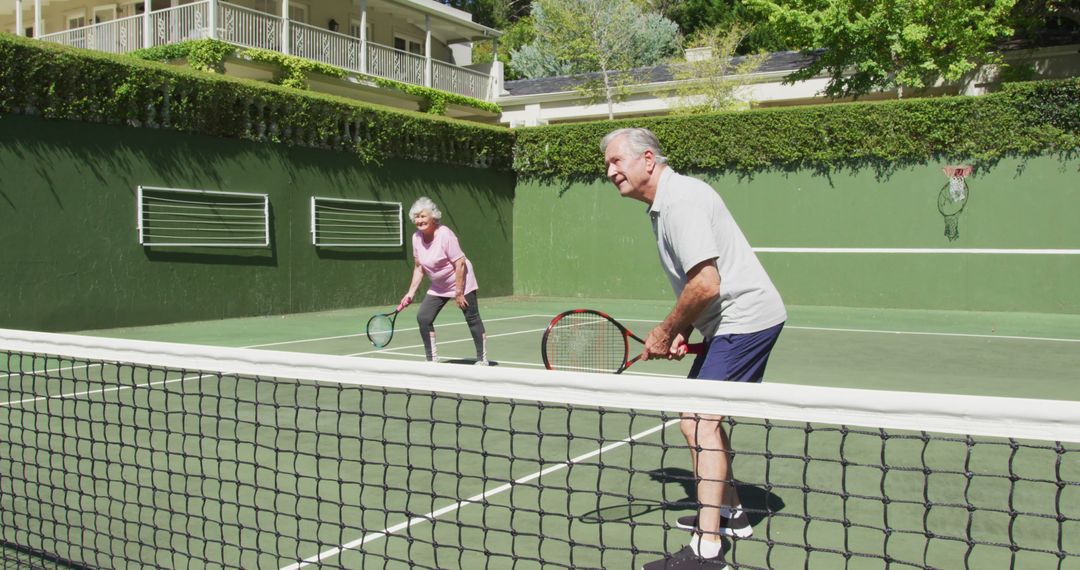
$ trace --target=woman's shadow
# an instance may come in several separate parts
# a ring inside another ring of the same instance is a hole
[[[669,484],[677,484],[680,491],[676,493],[680,497],[668,497],[669,493],[665,491],[660,501],[630,496],[616,505],[602,506],[577,517],[583,522],[597,524],[608,522],[630,521],[637,517],[661,510],[694,514],[698,509],[695,477],[691,471],[681,468],[666,467],[648,472],[650,479],[658,483],[666,489]],[[761,521],[771,514],[783,510],[785,504],[779,496],[763,488],[736,480],[734,483],[743,507],[752,526],[756,526]]]

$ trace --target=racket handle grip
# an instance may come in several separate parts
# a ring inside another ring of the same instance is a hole
[[[687,354],[702,354],[706,352],[706,343],[693,343],[686,345],[687,350]]]

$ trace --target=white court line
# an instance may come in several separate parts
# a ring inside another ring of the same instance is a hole
[[[309,342],[316,342],[326,340],[332,340],[357,337],[363,337],[367,333],[361,332],[351,334],[323,337],[283,341],[247,346],[241,348],[263,348],[271,346],[275,346],[291,344],[299,344]],[[494,322],[526,318],[534,318],[538,317],[547,318],[551,318],[543,315],[523,315],[518,316],[488,319],[482,319],[486,322]],[[468,324],[464,321],[457,321],[439,325],[443,327]],[[418,330],[418,327],[401,328],[395,327],[395,331],[407,331]]]
[[[989,339],[1057,342],[1080,343],[1080,338],[1031,337],[1027,336],[982,334],[972,333],[958,333],[886,330],[820,327],[790,325],[785,324],[784,330],[791,329],[814,331],[839,332],[923,336],[934,336]],[[637,322],[658,323],[663,321],[648,319],[624,319],[625,322]]]
[[[197,376],[186,376],[179,378],[152,382],[131,386],[120,386],[101,388],[66,394],[49,396],[42,396],[20,400],[15,400],[0,402],[0,407],[6,407],[31,403],[42,401],[52,398],[69,398],[92,395],[138,388],[147,388],[157,386],[162,386],[173,383],[182,382],[194,379],[199,380],[213,375],[204,374]],[[100,364],[94,364],[88,366],[103,366]],[[63,370],[67,370],[75,367],[70,367]]]
[[[544,469],[513,481],[488,490],[482,493],[431,512],[367,535],[361,538],[323,552],[281,569],[282,570],[297,570],[339,555],[347,550],[353,550],[369,542],[384,538],[421,523],[430,522],[443,515],[454,512],[465,506],[483,501],[492,496],[509,490],[515,486],[537,479],[545,475],[567,468],[572,465],[620,447],[678,423],[680,419],[674,419],[601,448]]]
[[[525,362],[502,360],[501,359],[492,361],[501,365],[505,364],[517,367],[530,368],[538,368],[543,367],[543,364],[532,362]],[[647,372],[638,372],[626,372],[621,376],[645,376],[667,378],[676,378],[681,379],[686,377],[682,375],[663,374]],[[419,359],[427,358],[424,354],[397,352],[391,350],[389,351],[384,351],[383,354]],[[460,342],[458,341],[449,341],[452,342]]]
[[[422,349],[424,344],[409,344],[408,347],[398,347],[394,349],[378,349],[361,352],[355,352],[351,354],[346,354],[346,356],[363,356],[369,354],[392,354],[396,351],[415,349]],[[501,333],[497,335],[487,335],[487,338],[511,337],[515,335],[530,335],[533,333],[539,333],[543,330],[548,330],[548,326],[541,328],[532,328],[528,330],[516,330],[511,333]],[[472,337],[466,339],[444,340],[438,342],[438,344],[453,344],[459,342],[472,342]],[[416,330],[414,329],[406,328],[405,330]],[[539,316],[537,315],[527,315],[530,316]]]
[[[790,326],[785,328],[804,330],[834,332],[845,332],[898,335],[923,336],[933,336],[1013,340],[1080,343],[1080,339],[1070,338],[1035,337],[1008,335],[1000,335],[965,333],[926,332],[914,331],[896,331],[865,329]]]
[[[1050,342],[1080,343],[1080,339],[1071,338],[1035,337],[1012,335],[996,335],[965,333],[951,333],[841,328],[784,325],[788,329],[815,331],[922,336],[932,336]],[[353,353],[347,356],[361,356],[380,353],[412,357],[416,355],[396,352],[403,350],[422,347],[422,344],[394,348]],[[269,346],[307,342],[305,339],[290,341],[249,345],[240,348],[261,348]],[[622,319],[626,322],[659,323],[663,321],[652,319],[632,319]],[[8,406],[20,403],[38,401],[39,399],[0,402],[0,406]],[[489,320],[509,320],[523,318],[548,317],[533,314],[519,317],[509,317]],[[533,329],[531,330],[491,336],[505,336],[537,332],[546,329]],[[94,393],[90,392],[49,396],[55,398],[72,397]],[[353,334],[309,340],[323,340],[361,336],[361,334]],[[633,373],[637,375],[664,377],[680,377],[682,376],[647,373]],[[71,370],[75,367],[67,367],[50,370],[31,372],[35,374],[43,372],[55,372]],[[527,366],[538,366],[538,364],[504,361],[508,364]],[[442,344],[449,344],[457,342],[471,342],[471,338],[447,341]],[[10,379],[19,373],[8,373],[5,378]],[[443,326],[467,324],[463,322],[454,322]],[[401,330],[417,330],[413,328]]]
[[[365,333],[353,334],[275,342],[249,345],[238,347],[241,348],[264,348],[266,347],[309,342],[364,336]],[[85,368],[85,366],[71,367],[41,370],[36,370],[29,373],[33,374],[48,373],[69,371],[75,368]],[[520,316],[488,319],[489,322],[527,318],[543,317],[548,318],[541,315],[524,315]],[[463,321],[449,323],[439,326],[450,326],[468,324]],[[347,356],[358,356],[366,354],[371,354],[380,351],[370,351],[368,352],[356,353]],[[10,372],[6,374],[5,378],[8,379],[23,373]],[[405,329],[399,329],[405,331],[418,329],[416,327]],[[67,397],[72,395],[59,395],[51,397]],[[11,402],[6,403],[0,402],[0,406],[10,404]]]
[[[386,354],[398,356],[404,356],[412,358],[426,358],[426,355],[419,355],[400,351],[418,348],[423,348],[423,344],[398,347],[391,349],[379,349],[345,355],[350,357],[363,356],[373,354]],[[494,338],[524,334],[529,334],[544,331],[547,327],[540,329],[535,329],[490,335],[486,338]],[[627,375],[650,376],[669,378],[684,378],[684,376],[643,372],[635,372]],[[531,367],[542,367],[542,364],[530,362],[518,362],[501,360],[497,360],[498,363],[512,364],[516,366]],[[439,342],[440,345],[468,342],[472,342],[472,338],[466,338]],[[532,316],[541,316],[539,315],[529,315]]]
[[[1080,255],[1080,249],[1039,249],[973,248],[810,248],[788,247],[753,247],[754,252],[775,253],[820,253],[831,254],[835,253],[908,254],[965,254],[988,255]]]

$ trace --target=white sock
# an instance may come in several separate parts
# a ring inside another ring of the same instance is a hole
[[[690,545],[695,554],[703,558],[716,558],[721,554],[722,548],[722,542],[715,542],[704,540],[700,534],[695,533],[690,542]]]

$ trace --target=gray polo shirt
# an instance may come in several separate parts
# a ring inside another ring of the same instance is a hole
[[[687,282],[687,272],[700,262],[714,257],[721,280],[719,298],[707,307],[694,323],[694,327],[707,338],[717,335],[752,333],[769,328],[785,321],[787,317],[781,297],[718,193],[706,182],[674,172],[670,167],[664,167],[653,203],[648,210],[657,244],[660,260],[677,297],[681,294]]]

